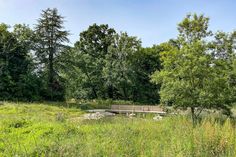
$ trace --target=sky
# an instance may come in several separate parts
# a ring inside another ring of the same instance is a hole
[[[196,13],[201,14],[201,13],[210,18],[210,29],[214,31],[218,30],[228,32],[232,31],[236,29],[236,0],[0,0],[0,23],[5,23],[11,25],[22,23],[28,24],[32,28],[35,26],[42,10],[49,8],[57,8],[60,14],[65,17],[65,23],[64,23],[66,30],[69,30],[71,35],[69,37],[71,44],[78,40],[80,32],[85,30],[94,23],[101,24],[107,24],[118,32],[122,31],[128,33],[129,35],[136,36],[141,40],[144,47],[152,46],[154,44],[159,44],[177,36],[178,33],[177,28],[177,24],[189,13]]]

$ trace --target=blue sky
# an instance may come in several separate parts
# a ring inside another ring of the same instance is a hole
[[[79,39],[79,33],[82,31],[87,29],[89,25],[96,23],[100,24],[105,23],[119,31],[126,31],[130,35],[138,36],[142,40],[143,46],[150,46],[164,42],[171,38],[175,38],[177,34],[176,25],[183,19],[187,13],[202,13],[209,17],[210,17],[210,27],[213,31],[222,30],[228,32],[236,29],[236,11],[235,13],[236,4],[236,0],[0,0],[0,21],[12,25],[19,23],[25,23],[33,27],[39,17],[42,9],[58,7],[59,12],[64,16],[66,21],[65,26],[67,30],[70,30],[70,39],[72,44]]]

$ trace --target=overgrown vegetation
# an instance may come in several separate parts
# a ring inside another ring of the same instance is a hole
[[[82,113],[79,109],[57,107],[55,103],[51,105],[50,103],[46,104],[5,103],[5,105],[0,106],[0,156],[81,156],[128,156],[132,157],[139,156],[162,156],[166,157],[185,156],[205,156],[209,157],[218,156],[235,156],[236,150],[236,132],[234,124],[228,118],[218,121],[213,118],[206,117],[193,129],[191,121],[187,116],[170,116],[166,117],[161,121],[155,121],[151,119],[135,118],[129,118],[120,116],[111,118],[107,118],[96,121],[86,120],[79,119]]]
[[[172,39],[167,42],[148,48],[142,48],[141,44],[141,40],[134,36],[129,36],[126,32],[117,33],[115,29],[110,27],[106,24],[99,25],[95,24],[88,27],[88,29],[80,33],[79,40],[72,46],[67,46],[69,32],[64,29],[64,18],[58,13],[57,9],[49,9],[43,10],[35,28],[31,29],[26,24],[18,24],[13,27],[13,31],[9,31],[9,27],[5,24],[0,24],[0,77],[0,100],[20,100],[29,101],[42,100],[59,101],[72,99],[83,99],[87,100],[98,99],[123,100],[142,103],[155,104],[161,103],[166,105],[170,105],[184,109],[191,108],[193,122],[198,116],[203,109],[218,109],[223,110],[225,114],[230,115],[230,107],[235,101],[235,37],[235,32],[230,33],[220,32],[215,33],[208,29],[209,22],[209,18],[203,15],[191,14],[187,15],[177,26],[179,33],[176,39]]]
[[[210,19],[203,15],[189,14],[178,25],[178,37],[161,44],[146,48],[142,47],[141,40],[134,36],[130,36],[125,32],[117,33],[115,29],[110,27],[106,24],[93,24],[80,34],[78,41],[72,46],[68,46],[68,37],[69,33],[64,27],[64,19],[57,10],[49,8],[43,11],[34,29],[24,24],[16,24],[12,29],[5,23],[0,24],[0,100],[33,102],[40,101],[60,101],[60,102],[36,103],[0,103],[0,156],[130,156],[164,156],[168,157],[183,156],[232,156],[236,156],[236,134],[234,117],[236,112],[231,112],[236,100],[235,94],[236,80],[236,63],[235,48],[236,32],[227,33],[223,32],[212,32],[208,27]],[[83,120],[80,116],[88,109],[107,109],[113,104],[160,104],[170,106],[170,110],[179,109],[190,110],[192,120],[187,116],[170,114],[161,121],[155,121],[151,118],[144,118],[139,116],[132,118],[117,116],[96,121]],[[220,115],[214,118],[215,112]],[[200,115],[203,110],[204,116]]]

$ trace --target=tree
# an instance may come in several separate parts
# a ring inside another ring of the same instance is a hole
[[[106,25],[99,25],[94,24],[88,28],[88,30],[81,33],[80,39],[70,51],[70,57],[66,56],[67,60],[62,63],[68,63],[70,70],[65,70],[64,72],[68,87],[67,93],[74,98],[98,98],[121,99],[150,103],[157,103],[159,100],[158,95],[155,95],[159,89],[159,85],[153,85],[150,81],[150,76],[155,70],[160,68],[159,51],[163,48],[156,47],[148,49],[141,49],[141,41],[134,36],[130,36],[126,33],[115,33],[115,29],[111,29]]]
[[[219,31],[215,34],[214,38],[215,38],[210,44],[211,50],[214,57],[214,62],[215,68],[217,68],[220,72],[218,77],[227,77],[227,81],[230,87],[230,89],[231,93],[228,93],[229,100],[230,100],[233,102],[235,102],[236,98],[234,93],[236,92],[236,57],[235,53],[236,47],[235,43],[236,37],[236,33],[235,31],[231,33],[219,32]],[[226,75],[224,76],[221,75]]]
[[[230,90],[229,85],[227,79],[227,74],[215,65],[215,59],[210,50],[208,43],[204,39],[212,34],[211,31],[208,31],[208,24],[209,18],[207,18],[202,15],[198,16],[196,14],[192,15],[188,15],[179,25],[178,29],[180,33],[178,37],[179,47],[170,45],[170,51],[163,51],[161,54],[161,58],[163,65],[163,71],[156,71],[152,76],[152,81],[156,83],[161,83],[161,89],[160,94],[161,98],[161,102],[165,104],[171,104],[175,106],[183,109],[190,108],[193,122],[194,124],[196,119],[203,109],[221,109],[229,113],[230,109],[229,108],[230,103],[228,95],[230,95]]]
[[[56,100],[63,99],[64,95],[64,88],[56,68],[55,67],[56,64],[60,62],[60,56],[62,52],[64,52],[67,47],[64,43],[69,42],[68,37],[69,33],[65,30],[63,25],[64,21],[62,16],[58,13],[57,9],[52,9],[48,8],[48,9],[42,11],[41,17],[38,21],[38,25],[37,23],[35,30],[36,36],[36,54],[39,60],[39,62],[44,69],[47,73],[47,88],[48,94],[44,96],[48,99],[52,100]]]
[[[108,52],[105,57],[105,65],[103,69],[103,76],[105,80],[105,86],[109,88],[108,95],[109,93],[109,98],[113,98],[115,93],[114,92],[115,89],[117,91],[116,95],[121,95],[121,97],[115,97],[117,98],[121,98],[126,100],[131,99],[133,99],[131,97],[133,93],[135,85],[135,68],[132,61],[134,57],[135,54],[140,50],[141,46],[141,41],[139,40],[135,37],[130,36],[129,37],[127,33],[123,33],[119,34],[114,35],[114,41],[109,47]]]
[[[150,103],[157,103],[159,100],[157,93],[159,89],[159,85],[153,85],[150,81],[150,76],[156,69],[160,69],[159,53],[163,47],[155,46],[152,48],[141,49],[141,41],[134,36],[130,36],[126,33],[115,33],[115,30],[108,28],[107,25],[101,25],[99,26],[95,24],[89,27],[87,31],[81,33],[80,39],[70,51],[70,57],[67,56],[63,63],[70,65],[70,70],[64,70],[64,75],[67,81],[67,93],[69,97],[78,98],[98,98],[121,99]],[[66,65],[63,67],[69,68]]]
[[[24,100],[40,100],[41,98],[40,94],[42,82],[40,78],[38,76],[35,70],[37,68],[34,62],[34,54],[33,56],[34,48],[35,32],[28,26],[24,24],[17,24],[15,25],[14,25],[12,34],[16,39],[18,44],[21,48],[22,51],[27,54],[26,58],[25,58],[27,65],[25,69],[24,68],[25,74],[20,76],[20,80],[17,82],[17,86],[18,86],[22,89],[18,92],[24,97]]]
[[[157,70],[161,71],[160,70],[162,69],[161,65],[160,56],[160,51],[164,51],[164,47],[162,47],[159,45],[153,45],[155,46],[145,48],[141,48],[134,56],[132,63],[133,66],[135,71],[135,86],[134,84],[135,90],[135,95],[133,96],[133,100],[136,101],[147,103],[151,103],[158,104],[160,100],[159,96],[160,84],[154,84],[150,82],[150,75],[154,73]]]
[[[39,98],[37,87],[38,89],[38,85],[37,78],[33,73],[32,59],[30,55],[31,45],[26,41],[30,41],[30,37],[33,33],[27,26],[23,25],[17,25],[13,27],[13,32],[9,32],[8,27],[10,27],[4,24],[1,24],[0,27],[0,78],[1,76],[0,83],[0,91],[1,99],[10,100],[35,100]]]
[[[104,87],[104,80],[102,74],[102,70],[105,65],[104,61],[105,57],[108,52],[108,48],[111,44],[113,41],[113,37],[115,33],[115,30],[107,25],[101,24],[103,25],[92,24],[94,25],[89,26],[88,30],[84,31],[85,32],[80,33],[80,39],[75,45],[75,50],[74,48],[75,53],[77,53],[78,60],[77,64],[80,68],[81,72],[83,73],[82,77],[84,77],[83,82],[83,87],[89,90],[89,93],[91,93],[89,97],[92,98],[106,98],[106,90]]]
[[[15,82],[13,76],[12,77],[13,73],[10,71],[14,70],[15,66],[12,65],[12,58],[16,55],[14,55],[16,47],[17,47],[16,42],[16,40],[8,30],[9,25],[8,27],[6,24],[1,24],[0,27],[0,79],[0,85],[1,99],[10,99],[12,98],[11,93],[14,93],[11,91],[14,91],[13,86],[14,88]]]

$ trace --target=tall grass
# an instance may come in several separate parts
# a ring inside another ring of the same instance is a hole
[[[152,119],[136,118],[129,118],[118,116],[111,118],[106,118],[96,121],[92,120],[82,121],[78,118],[82,113],[79,109],[69,109],[52,106],[36,104],[30,105],[16,105],[8,104],[0,107],[0,156],[67,156],[71,157],[76,156],[89,156],[93,157],[100,156],[124,156],[131,157],[142,156],[179,157],[186,156],[207,157],[220,156],[224,157],[227,156],[232,157],[236,156],[236,137],[235,128],[231,120],[227,119],[223,122],[220,122],[211,117],[206,117],[198,124],[193,128],[191,120],[185,116],[174,116],[166,117],[160,121],[153,121]]]

